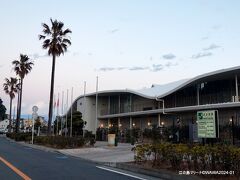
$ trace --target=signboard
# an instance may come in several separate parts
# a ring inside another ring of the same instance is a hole
[[[197,114],[197,122],[198,134],[198,138],[217,138],[218,136],[218,114],[216,110],[210,110],[206,111],[198,111]]]

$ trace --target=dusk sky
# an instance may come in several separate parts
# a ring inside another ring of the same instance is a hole
[[[65,91],[74,87],[74,98],[82,94],[84,81],[87,81],[87,93],[95,91],[96,76],[99,76],[99,90],[114,89],[138,89],[149,87],[153,84],[164,84],[170,82],[193,77],[208,72],[240,65],[240,0],[166,0],[121,0],[117,1],[109,0],[97,0],[79,1],[73,0],[64,1],[58,0],[26,1],[12,0],[1,0],[0,5],[1,42],[0,64],[1,76],[0,81],[1,87],[5,79],[15,75],[11,62],[19,57],[20,53],[27,54],[35,63],[31,73],[24,80],[22,114],[32,114],[31,109],[33,105],[39,106],[39,115],[47,115],[48,111],[52,58],[46,55],[47,51],[42,49],[42,42],[38,40],[38,35],[42,33],[42,22],[50,24],[50,18],[64,22],[65,27],[72,30],[71,38],[72,44],[65,55],[57,59],[55,79],[55,94]],[[0,87],[0,95],[5,105],[9,110],[9,98]]]

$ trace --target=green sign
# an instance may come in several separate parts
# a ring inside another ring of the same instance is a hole
[[[218,137],[218,130],[217,111],[213,110],[209,111],[201,111],[197,112],[197,122],[198,134],[198,138],[214,138]]]

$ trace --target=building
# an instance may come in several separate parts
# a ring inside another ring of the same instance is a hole
[[[31,132],[33,124],[33,121],[29,116],[28,119],[22,119],[21,122],[21,126],[20,126],[23,131],[26,132]],[[47,125],[47,123],[44,118],[45,117],[40,116],[39,115],[37,119],[40,121],[41,125],[41,128],[44,127],[48,126]]]
[[[188,127],[189,129],[192,124],[196,124],[197,116],[197,111],[206,110],[217,110],[219,119],[220,131],[225,131],[224,128],[229,126],[230,120],[233,120],[235,126],[239,128],[240,122],[239,82],[240,76],[240,66],[221,70],[208,73],[189,79],[182,80],[163,85],[154,85],[150,88],[141,89],[136,91],[127,89],[123,90],[116,90],[102,91],[79,96],[72,105],[74,110],[78,110],[83,114],[83,118],[87,123],[85,129],[95,132],[97,127],[110,127],[114,126],[123,129],[127,129],[138,128],[142,129],[149,128],[154,124],[158,126],[166,126],[166,127],[179,125]],[[189,138],[194,138],[193,135],[189,133]],[[97,101],[97,108],[96,105],[96,99]]]
[[[7,133],[8,132],[9,120],[7,119],[0,121],[0,133]]]

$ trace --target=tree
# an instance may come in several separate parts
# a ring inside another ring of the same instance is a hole
[[[65,24],[59,21],[50,19],[51,23],[51,27],[44,23],[42,24],[43,30],[43,34],[45,35],[39,35],[39,40],[44,40],[43,43],[42,48],[48,50],[48,55],[53,57],[52,58],[52,66],[51,81],[50,96],[49,105],[48,124],[48,133],[50,136],[51,132],[51,127],[52,115],[53,103],[54,83],[55,69],[55,65],[56,57],[65,54],[63,53],[67,51],[67,47],[71,45],[71,41],[70,41],[68,36],[67,35],[72,32],[70,29],[63,29],[64,25]]]
[[[9,95],[10,99],[10,108],[9,112],[10,110],[9,115],[9,127],[8,131],[11,132],[12,124],[12,101],[15,97],[15,93],[17,93],[18,89],[18,82],[17,78],[15,78],[11,77],[10,79],[6,78],[5,81],[5,83],[3,85],[5,93]]]
[[[4,120],[6,117],[6,108],[3,104],[3,102],[1,98],[0,99],[0,120]]]
[[[23,80],[27,74],[29,74],[32,69],[32,67],[34,64],[34,63],[30,61],[29,57],[26,55],[20,54],[20,58],[19,60],[15,60],[11,63],[14,65],[14,70],[16,73],[20,78],[20,89],[19,100],[19,104],[17,112],[16,128],[16,132],[18,132],[20,119],[21,115],[21,106],[22,98],[23,84]]]
[[[82,118],[82,113],[78,111],[74,111],[76,112],[73,112],[72,116],[72,131],[74,135],[83,135],[83,129],[86,124],[86,120],[85,122]],[[70,114],[68,114],[68,121],[67,126],[68,124],[68,129],[70,129],[71,128],[70,125],[71,124],[70,121],[71,121]]]

